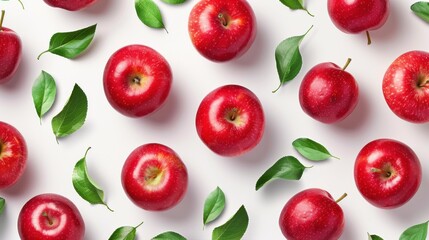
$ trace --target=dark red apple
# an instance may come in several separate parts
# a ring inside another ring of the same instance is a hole
[[[332,21],[337,28],[346,33],[350,33],[354,34],[366,31],[369,45],[371,42],[368,31],[377,29],[384,25],[389,15],[389,0],[328,0],[328,12]]]
[[[339,239],[343,231],[345,222],[343,212],[338,203],[347,195],[345,194],[336,201],[332,197],[327,191],[315,188],[311,188],[298,193],[289,200],[285,205],[280,215],[279,224],[282,232],[286,239],[291,240],[335,240]]]
[[[75,205],[68,199],[60,195],[49,193],[38,195],[29,200],[22,208],[18,217],[18,230],[21,240],[83,240],[85,232],[85,224],[79,211]]]
[[[172,82],[172,73],[169,65],[165,58],[153,49],[142,45],[128,45],[116,51],[109,59],[105,67],[103,80],[105,93],[108,101],[114,109],[126,116],[133,117],[141,117],[153,112],[158,109],[165,101],[169,94]]]
[[[2,10],[0,20],[0,84],[4,83],[9,81],[15,73],[19,65],[21,58],[22,45],[19,37],[13,30],[6,28],[2,26],[4,18],[5,12],[6,11]]]
[[[417,123],[424,123],[429,121],[429,53],[421,51],[410,51],[403,54],[393,61],[385,73],[382,86],[384,96],[387,103],[391,110],[399,117],[407,121]]]
[[[17,129],[10,125],[6,123],[0,121],[0,189],[8,187],[13,185],[19,180],[23,173],[26,167],[27,159],[27,148],[26,143],[22,135]]]
[[[138,206],[146,210],[155,211],[167,210],[177,205],[183,198],[187,190],[188,176],[186,167],[177,154],[173,150],[166,146],[154,143],[143,145],[135,149],[128,157],[123,165],[122,174],[122,185],[127,195],[132,202]]]
[[[254,13],[249,3],[245,0],[200,0],[193,8],[189,16],[188,29],[191,40],[193,44],[200,54],[212,61],[219,62],[227,61],[238,57],[245,53],[250,47],[254,41],[256,34],[256,21]]]
[[[225,85],[214,90],[205,97],[200,104],[196,116],[196,127],[198,135],[207,147],[217,154],[224,156],[236,156],[244,154],[255,147],[261,141],[264,131],[264,115],[262,106],[256,95],[247,88],[237,85]]]
[[[324,123],[334,123],[342,120],[352,113],[356,106],[359,98],[359,92],[358,85],[353,76],[349,73],[345,71],[345,69],[350,61],[350,58],[346,63],[345,67],[341,68],[335,64],[330,62],[318,64],[307,73],[301,83],[299,94],[299,99],[301,107],[305,113],[317,120]]]
[[[364,146],[357,156],[354,168],[354,175],[356,184],[358,189],[365,199],[373,205],[380,208],[396,208],[404,204],[412,198],[417,191],[420,185],[422,172],[420,163],[418,158],[411,148],[404,144],[398,141],[389,139],[379,139],[371,142]]]
[[[98,0],[44,0],[47,4],[53,7],[61,8],[70,11],[76,11],[84,8],[89,6],[97,1]]]

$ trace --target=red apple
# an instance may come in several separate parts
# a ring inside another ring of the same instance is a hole
[[[343,212],[341,208],[338,204],[346,195],[346,194],[336,201],[332,197],[327,191],[321,189],[313,188],[299,192],[286,203],[280,215],[279,224],[282,232],[286,239],[291,240],[335,240],[339,239],[343,231],[345,222]]]
[[[369,45],[371,42],[368,31],[377,29],[384,25],[389,15],[389,0],[328,0],[328,12],[332,21],[337,28],[346,33],[359,33],[365,31],[367,32],[368,40]]]
[[[212,61],[221,62],[230,60],[238,57],[245,53],[250,47],[254,41],[256,34],[256,21],[254,13],[251,7],[246,0],[200,0],[193,8],[189,17],[188,28],[190,37],[193,44],[200,54]]]
[[[177,154],[170,148],[160,144],[153,143],[143,145],[135,149],[128,157],[123,165],[122,174],[122,185],[127,195],[132,202],[143,209],[151,211],[158,211],[170,209],[178,204],[183,198],[187,190],[188,176],[186,167]]]
[[[236,156],[244,154],[255,147],[260,141],[264,132],[264,115],[261,103],[255,94],[248,89],[244,87],[236,85],[225,85],[214,90],[207,95],[201,102],[196,115],[196,127],[198,135],[207,147],[217,154],[224,156]]]
[[[429,122],[429,53],[421,51],[409,51],[398,57],[388,68],[384,76],[382,87],[384,96],[387,103],[391,110],[399,117],[407,121],[417,123]]]
[[[126,116],[133,117],[141,117],[153,112],[158,109],[165,101],[169,94],[172,82],[172,73],[169,65],[165,58],[153,49],[142,45],[130,45],[122,48],[115,52],[109,59],[105,67],[103,81],[104,85],[104,89],[107,99],[114,109]]]
[[[14,184],[19,180],[23,173],[26,167],[27,157],[27,148],[26,143],[23,137],[17,129],[10,125],[6,123],[0,121],[0,189],[8,187]]]
[[[404,144],[398,141],[389,139],[379,139],[371,142],[364,146],[357,156],[354,168],[354,174],[356,185],[360,192],[366,200],[375,206],[381,208],[396,208],[404,204],[412,198],[417,191],[420,185],[422,172],[420,163],[418,158],[411,148]]]
[[[61,8],[67,10],[72,11],[76,11],[89,6],[98,0],[44,0],[47,4],[53,7]]]
[[[0,20],[0,84],[9,81],[16,71],[20,62],[22,48],[21,41],[19,37],[13,30],[6,28],[2,26],[5,13],[2,9]]]
[[[84,240],[85,224],[79,211],[75,205],[68,199],[60,195],[49,193],[35,196],[24,205],[21,210],[18,217],[18,230],[21,240]]]
[[[330,62],[318,64],[307,73],[301,83],[299,94],[299,99],[301,107],[308,115],[317,120],[324,123],[334,123],[342,120],[352,113],[356,106],[358,101],[359,91],[358,86],[353,76],[349,73],[345,71],[345,69],[350,61],[350,58],[343,69],[335,64]]]

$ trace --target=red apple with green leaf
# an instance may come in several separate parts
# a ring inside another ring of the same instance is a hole
[[[124,163],[122,171],[122,185],[129,199],[138,206],[146,210],[153,211],[160,211],[169,209],[177,205],[183,198],[187,190],[188,180],[187,170],[185,165],[174,151],[168,147],[161,144],[153,143],[143,145],[133,150]]]
[[[15,73],[19,65],[21,58],[22,45],[19,36],[12,30],[3,26],[3,21],[6,12],[2,9],[0,19],[0,84],[4,83],[9,81]]]
[[[249,49],[254,41],[256,34],[256,21],[254,13],[249,3],[245,0],[200,0],[193,8],[190,14],[188,24],[188,29],[191,40],[194,46],[198,51],[202,55],[211,61],[220,62],[228,61],[241,56]]]
[[[172,74],[170,66],[164,57],[152,48],[141,45],[128,45],[116,51],[109,59],[105,67],[103,81],[105,94],[112,107],[124,115],[130,117],[141,117],[149,114],[159,109],[166,99],[169,94],[172,82]]]
[[[81,9],[85,8],[91,5],[97,1],[98,0],[44,0],[47,4],[53,7],[60,8],[70,11],[77,11]]]

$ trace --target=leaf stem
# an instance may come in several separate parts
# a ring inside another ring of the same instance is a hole
[[[164,30],[165,30],[168,35],[169,33],[166,27],[164,25]]]
[[[366,31],[367,41],[367,45],[370,45],[372,43],[369,31]]]
[[[307,8],[303,8],[303,11],[304,9],[307,13],[308,14],[312,17],[314,17],[314,15],[309,12]]]
[[[85,160],[87,155],[88,151],[92,148],[90,147],[88,147],[84,155]]]
[[[279,85],[274,91],[273,89],[272,93],[276,93],[280,88],[282,86],[282,82],[281,81]]]
[[[348,58],[345,64],[342,69],[344,72],[346,69],[349,65],[352,59],[350,58]]]
[[[23,10],[25,10],[24,4],[23,4],[21,0],[18,0],[18,1],[21,5]]]
[[[341,197],[336,200],[336,203],[338,203],[342,200],[347,196],[347,193],[344,193]]]
[[[37,60],[39,60],[41,56],[45,53],[49,52],[49,50],[45,50],[47,51],[44,51],[38,55]]]
[[[144,222],[143,220],[141,223],[134,227],[136,229],[141,226]]]
[[[104,207],[105,205],[106,207],[109,211],[114,212],[114,210],[109,207],[106,203],[103,203]]]
[[[0,32],[2,30],[2,26],[5,14],[5,10],[3,10],[1,11],[0,24]]]
[[[312,26],[307,30],[303,36],[306,36],[311,29],[312,29],[314,25],[310,25]]]

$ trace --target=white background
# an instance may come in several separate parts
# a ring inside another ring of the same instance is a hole
[[[107,239],[117,227],[145,222],[138,230],[138,239],[148,239],[167,230],[177,231],[191,240],[210,239],[212,228],[224,223],[243,204],[247,207],[250,221],[244,240],[283,239],[278,223],[280,211],[289,198],[301,190],[313,187],[326,189],[336,198],[346,192],[350,195],[340,203],[345,213],[346,225],[342,239],[351,240],[366,239],[366,232],[375,233],[387,239],[397,239],[406,227],[429,220],[428,133],[428,124],[410,124],[396,117],[389,109],[383,98],[381,87],[384,72],[396,57],[409,50],[428,50],[429,25],[414,16],[409,8],[413,1],[391,1],[390,17],[381,29],[371,32],[373,43],[367,47],[365,34],[347,35],[334,27],[327,13],[326,1],[307,1],[306,6],[316,17],[311,17],[303,11],[291,11],[276,0],[249,0],[258,21],[258,33],[252,48],[240,59],[225,63],[213,63],[200,56],[191,44],[187,29],[188,15],[196,1],[191,1],[179,6],[170,6],[158,1],[169,33],[144,26],[136,16],[133,1],[101,0],[91,7],[79,12],[71,12],[50,7],[41,0],[24,0],[26,9],[22,10],[16,0],[0,2],[0,9],[7,9],[4,26],[14,29],[20,35],[23,46],[22,61],[12,82],[0,86],[0,120],[14,125],[25,137],[29,152],[28,166],[20,182],[12,188],[0,191],[0,195],[7,200],[6,210],[0,217],[0,239],[14,240],[19,238],[16,226],[18,214],[24,203],[37,194],[52,192],[66,196],[78,206],[86,224],[86,240]],[[140,119],[131,119],[118,114],[107,102],[102,85],[102,77],[105,64],[114,51],[128,44],[145,44],[157,50],[169,61],[174,75],[172,91],[163,108],[154,114]],[[216,155],[206,148],[197,136],[194,124],[196,111],[201,100],[209,91],[226,84],[240,84],[254,91],[263,104],[266,118],[265,134],[261,143],[250,153],[236,158],[225,158]],[[363,199],[355,186],[353,174],[354,160],[360,149],[371,140],[385,137],[400,140],[414,149],[422,162],[423,178],[420,189],[411,201],[397,210],[378,210]],[[150,142],[162,143],[174,149],[187,165],[189,176],[188,192],[182,202],[173,209],[163,212],[148,212],[137,207],[128,200],[121,186],[120,175],[122,164],[132,150],[141,145]],[[331,61],[342,66],[348,57],[353,59],[347,70],[355,76],[360,88],[360,101],[354,112],[343,122],[331,125],[322,124],[308,117],[299,107],[298,90],[302,77],[313,66],[322,62]],[[306,170],[301,180],[292,182],[280,181],[270,183],[257,192],[253,189],[256,181],[263,172],[283,155],[299,155],[292,149],[291,142],[298,137],[309,137],[322,143],[341,160],[332,159],[322,163],[311,163],[299,157],[303,164],[315,166]],[[87,122],[78,132],[56,143],[50,124],[51,118],[61,110],[76,82],[88,95],[89,109]],[[275,94],[270,92],[279,85],[273,52],[278,43],[287,37],[303,34],[311,25],[315,26],[304,40],[301,47],[304,63],[299,75]],[[36,60],[37,55],[48,48],[49,38],[56,32],[72,31],[98,23],[95,39],[87,52],[73,61],[49,53]],[[88,146],[92,146],[87,161],[90,174],[105,191],[107,202],[116,212],[109,212],[103,205],[91,206],[77,195],[71,183],[71,174],[75,163],[82,157]],[[58,90],[57,102],[40,125],[32,102],[31,86],[42,70],[49,72],[56,79]],[[227,205],[222,217],[202,230],[202,212],[204,199],[218,185],[226,193]]]

